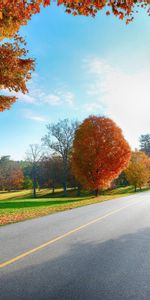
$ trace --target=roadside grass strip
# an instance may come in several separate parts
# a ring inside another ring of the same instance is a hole
[[[97,203],[122,197],[134,194],[133,187],[125,187],[106,191],[102,194],[97,197],[90,195],[86,192],[82,192],[81,196],[79,197],[76,196],[76,190],[70,189],[68,192],[67,198],[63,196],[63,192],[61,189],[57,189],[55,194],[52,194],[50,190],[46,189],[40,190],[37,194],[37,198],[32,198],[32,190],[27,190],[15,192],[0,192],[0,226],[5,225],[39,217],[79,207],[83,206]],[[147,191],[146,187],[143,191]]]

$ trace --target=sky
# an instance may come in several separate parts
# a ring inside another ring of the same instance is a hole
[[[36,69],[27,85],[29,90],[28,94],[24,95],[20,93],[17,94],[18,100],[11,109],[0,113],[0,156],[5,155],[11,155],[11,158],[17,160],[25,159],[25,154],[30,144],[41,143],[41,139],[46,133],[46,124],[55,123],[61,119],[67,118],[80,121],[92,114],[102,116],[106,116],[112,118],[123,131],[125,137],[131,146],[133,150],[139,146],[139,136],[150,132],[150,61],[149,57],[150,49],[150,19],[145,11],[137,13],[134,21],[128,25],[113,16],[106,16],[104,11],[98,13],[96,18],[80,16],[75,17],[65,13],[63,7],[57,7],[54,2],[50,7],[42,9],[40,14],[34,16],[27,26],[21,28],[20,32],[27,40],[27,47],[29,50],[29,56],[36,59]]]

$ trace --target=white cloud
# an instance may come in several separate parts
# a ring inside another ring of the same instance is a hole
[[[103,107],[101,103],[95,102],[96,103],[92,102],[94,103],[86,103],[83,107],[86,112],[90,114],[94,111],[94,112],[97,111],[103,111]]]
[[[71,106],[74,104],[74,94],[70,92],[67,92],[63,94],[64,101]]]
[[[47,121],[45,117],[41,115],[37,114],[36,114],[31,110],[28,109],[24,110],[24,117],[27,119],[37,122],[46,122]]]
[[[112,70],[111,66],[104,60],[97,58],[99,57],[94,57],[92,58],[88,58],[83,60],[84,65],[88,71],[89,73],[97,75],[103,75],[104,72],[108,72]]]
[[[24,94],[20,92],[19,93],[15,93],[16,97],[21,101],[26,102],[24,103],[35,104],[37,102],[36,99],[36,98],[29,94]]]
[[[9,90],[8,89],[4,89],[3,88],[2,93],[9,95],[13,95],[17,97],[19,102],[20,101],[21,101],[28,104],[37,105],[43,105],[44,103],[45,107],[47,104],[51,106],[60,106],[66,104],[70,106],[73,106],[74,102],[74,98],[75,98],[74,94],[65,88],[59,89],[59,88],[51,92],[47,91],[46,93],[45,90],[42,88],[37,86],[39,85],[37,81],[33,82],[33,79],[31,84],[31,81],[29,87],[29,93],[25,94],[24,94],[20,92],[9,92]]]
[[[35,104],[37,103],[37,99],[34,94],[35,94],[35,91],[34,90],[30,93],[23,94],[22,92],[17,92],[11,91],[11,92],[7,89],[2,89],[1,92],[2,93],[9,96],[16,96],[18,100],[24,102],[24,103]]]
[[[50,105],[55,106],[56,105],[60,105],[61,104],[61,100],[60,96],[53,94],[48,94],[50,95],[46,95],[44,98],[44,102],[49,104]]]
[[[49,104],[50,105],[55,106],[67,104],[70,106],[72,106],[74,103],[74,94],[69,91],[63,91],[57,90],[56,92],[55,90],[53,94],[49,94],[45,96],[43,100],[44,100],[44,102]]]
[[[102,105],[105,109],[106,114],[116,121],[123,130],[126,137],[132,146],[133,148],[138,146],[138,139],[141,134],[145,133],[150,132],[150,119],[149,115],[150,103],[149,91],[150,73],[149,69],[145,70],[145,69],[139,71],[135,73],[126,73],[122,70],[116,67],[114,67],[106,62],[98,58],[92,58],[85,61],[84,64],[89,75],[91,84],[87,87],[87,94],[93,97],[94,101],[87,105],[87,112],[91,104],[92,111],[96,113],[98,105]]]

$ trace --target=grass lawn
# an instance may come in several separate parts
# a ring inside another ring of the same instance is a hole
[[[63,197],[63,191],[58,189],[54,195],[47,189],[40,190],[37,194],[37,198],[35,199],[32,198],[32,191],[28,190],[13,192],[0,192],[0,225],[3,225],[37,217],[42,216],[61,211],[95,203],[117,198],[130,195],[134,193],[133,187],[127,187],[123,188],[118,188],[113,190],[107,191],[102,195],[95,197],[86,193],[81,194],[78,198],[75,191],[70,189],[68,193],[67,197]],[[148,190],[145,187],[142,191]]]

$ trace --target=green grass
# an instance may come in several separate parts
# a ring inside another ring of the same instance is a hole
[[[86,192],[82,193],[80,197],[76,197],[76,191],[70,189],[68,192],[67,197],[63,197],[63,192],[61,189],[57,190],[55,194],[53,194],[47,189],[40,190],[37,194],[37,198],[35,199],[32,198],[32,191],[28,190],[21,191],[15,192],[0,192],[0,225],[12,223],[45,215],[60,211],[61,211],[95,203],[130,195],[134,193],[133,187],[126,187],[124,188],[119,188],[112,190],[106,191],[101,195],[97,197],[90,195]],[[149,188],[145,188],[143,191],[147,190]]]

